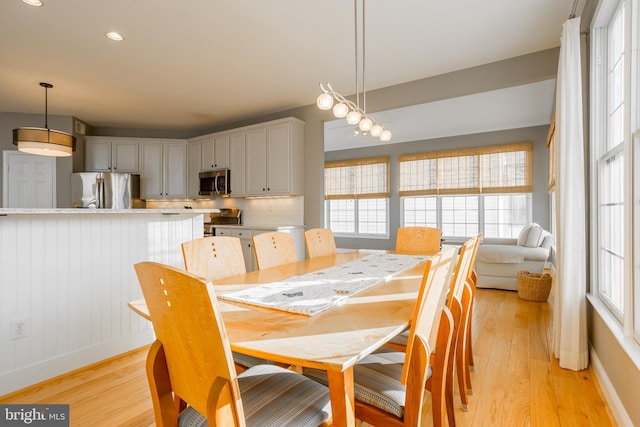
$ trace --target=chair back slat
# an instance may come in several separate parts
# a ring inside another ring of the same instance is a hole
[[[252,238],[254,250],[256,258],[256,263],[259,270],[270,268],[298,261],[295,250],[295,246],[291,234],[283,232],[269,232],[256,235]]]
[[[441,247],[441,230],[436,228],[426,227],[401,227],[397,229],[396,246],[396,252],[404,254],[423,254],[430,255],[438,253]]]
[[[336,246],[333,233],[330,229],[320,228],[307,230],[304,234],[306,247],[308,255],[310,259],[324,256],[328,256],[336,254]]]
[[[182,243],[182,250],[185,268],[189,272],[215,282],[217,280],[232,276],[246,273],[246,268],[242,249],[239,238],[227,236],[215,236],[196,239]]]
[[[162,345],[170,382],[171,389],[175,394],[202,414],[211,414],[208,407],[213,397],[213,404],[221,397],[225,400],[217,403],[219,407],[224,406],[232,411],[239,420],[244,419],[237,379],[229,343],[211,282],[180,269],[152,262],[142,262],[134,266],[146,301],[156,338]],[[210,392],[216,390],[220,391],[222,396],[210,396]]]

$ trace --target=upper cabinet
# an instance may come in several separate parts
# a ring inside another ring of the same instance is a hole
[[[304,163],[304,122],[294,118],[289,118],[251,126],[246,129],[246,160],[247,196],[283,195],[296,195],[303,194],[304,188],[304,175],[303,171]]]
[[[202,154],[201,159],[201,171],[207,171],[219,169],[229,168],[230,152],[230,136],[227,132],[211,135],[197,139],[201,141],[201,150]]]
[[[85,171],[106,172],[139,173],[139,163],[138,159],[139,145],[138,141],[128,138],[99,137],[95,136],[87,136],[85,139]]]
[[[179,139],[174,141],[165,141],[143,142],[140,145],[141,171],[141,198],[146,199],[159,199],[168,198],[177,199],[187,197],[187,142]]]
[[[231,175],[231,197],[240,197],[245,196],[247,192],[246,187],[246,133],[244,129],[239,129],[229,134],[229,167]]]

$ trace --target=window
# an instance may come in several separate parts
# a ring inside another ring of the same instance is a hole
[[[403,198],[402,205],[403,226],[427,226],[441,228],[444,237],[468,238],[481,232],[486,237],[516,238],[523,226],[531,222],[531,194],[532,190],[531,153],[531,143],[521,143],[471,149],[413,154],[400,157],[400,194]]]
[[[596,198],[597,210],[596,214],[597,220],[596,252],[597,266],[597,294],[621,322],[623,322],[625,294],[624,287],[625,251],[624,235],[625,183],[624,171],[625,167],[624,119],[625,113],[624,84],[625,58],[624,33],[624,2],[619,2],[605,26],[595,33],[595,46],[599,46],[598,59],[595,75],[599,86],[598,94],[603,102],[597,107],[594,126],[597,130],[592,149],[596,160],[595,170],[597,194]]]
[[[325,226],[333,231],[336,235],[384,237],[388,237],[388,208],[389,190],[388,167],[389,161],[387,157],[330,162],[325,162]]]
[[[591,177],[592,197],[591,214],[594,224],[592,235],[592,293],[598,297],[620,323],[624,334],[629,336],[631,330],[636,341],[640,342],[640,241],[637,231],[640,225],[640,59],[638,55],[640,44],[640,8],[637,1],[601,0],[591,30],[592,37],[591,68],[593,83],[590,95],[592,115],[591,126]]]

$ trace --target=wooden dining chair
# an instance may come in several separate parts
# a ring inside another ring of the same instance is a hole
[[[436,228],[426,227],[399,227],[397,232],[395,253],[406,254],[412,254],[431,255],[440,251],[441,245],[441,230]]]
[[[332,230],[324,228],[316,228],[305,231],[304,235],[307,252],[310,259],[319,257],[332,255],[336,254],[336,246]]]
[[[427,263],[418,295],[410,330],[408,344],[405,352],[393,351],[389,349],[374,353],[360,361],[354,368],[354,382],[355,414],[356,418],[375,426],[421,426],[421,421],[426,382],[431,377],[444,376],[453,332],[454,319],[445,303],[448,290],[449,271],[455,249],[448,248],[430,258]],[[305,369],[305,375],[327,385],[326,372],[315,369]],[[439,425],[445,425],[444,391],[440,397],[441,404]],[[432,356],[432,348],[437,348],[441,353],[436,357]],[[435,364],[438,357],[440,367]]]
[[[185,242],[181,244],[185,269],[189,272],[214,282],[218,280],[232,276],[246,273],[244,258],[239,238],[228,236],[214,236],[201,238]],[[265,360],[234,352],[233,357],[237,372],[241,372],[252,366],[264,363],[270,363]]]
[[[473,305],[476,289],[474,280],[473,265],[481,237],[480,233],[479,235],[465,243],[465,251],[466,253],[460,279],[456,278],[456,286],[454,292],[457,299],[461,302],[462,308],[462,313],[460,327],[456,339],[455,352],[456,364],[456,372],[461,403],[461,406],[464,411],[468,411],[468,395],[472,395],[472,389],[470,373],[473,362],[472,349],[471,345],[472,339],[472,329]]]
[[[442,404],[446,405],[446,414],[449,426],[455,426],[454,395],[453,391],[454,379],[454,369],[458,369],[458,375],[469,372],[462,369],[468,358],[462,354],[458,354],[458,348],[465,352],[467,338],[464,334],[471,330],[465,326],[471,321],[469,316],[470,306],[469,289],[465,290],[479,239],[477,235],[465,242],[460,249],[449,287],[447,306],[451,313],[453,321],[450,348],[446,362],[442,358],[443,352],[436,347],[433,355],[434,365],[438,367],[437,372],[444,368],[444,377],[434,375],[426,381],[426,387],[432,394],[434,425],[440,425],[441,413]],[[400,351],[404,351],[408,338],[408,334],[404,333],[395,337],[386,346]],[[466,375],[462,383],[458,377],[458,383],[465,398],[461,397],[462,409],[467,410],[467,386],[470,382],[470,376]]]
[[[151,262],[142,262],[134,266],[146,301],[156,337],[148,353],[146,367],[157,426],[198,426],[206,422],[211,426],[328,425],[331,421],[331,409],[328,389],[297,373],[272,365],[259,365],[237,375],[233,365],[230,346],[214,290],[210,281],[173,267]]]
[[[181,244],[185,269],[190,272],[215,282],[217,280],[232,276],[246,273],[246,268],[242,249],[239,238],[227,236],[201,237]]]
[[[286,264],[298,261],[295,250],[294,242],[291,234],[282,232],[269,232],[252,236],[253,246],[256,258],[256,262],[258,270],[275,267]]]

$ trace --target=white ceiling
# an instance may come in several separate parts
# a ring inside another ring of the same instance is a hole
[[[0,5],[0,112],[43,113],[44,93],[38,82],[45,81],[55,85],[49,92],[49,114],[72,115],[94,126],[112,127],[189,130],[250,118],[314,103],[319,91],[318,82],[330,81],[335,89],[346,95],[354,92],[354,41],[353,2],[342,0],[272,0],[268,1],[164,0],[44,0],[44,7],[32,8],[19,0],[1,0]],[[558,46],[562,23],[569,17],[574,0],[489,0],[481,1],[447,0],[371,0],[366,3],[367,91],[509,58]],[[388,112],[396,138],[410,138],[419,130],[401,127],[395,112]],[[108,30],[117,30],[125,36],[125,42],[114,43],[103,36]],[[447,100],[425,106],[429,115],[437,108],[448,107]]]

